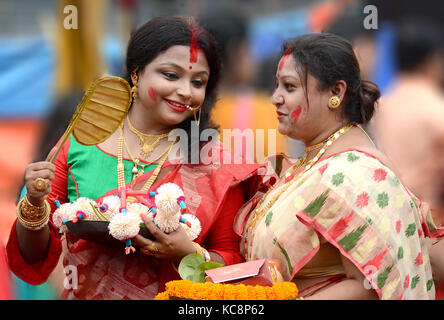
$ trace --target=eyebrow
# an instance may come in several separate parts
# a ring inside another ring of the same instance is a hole
[[[170,62],[171,63],[160,63],[159,65],[163,66],[165,65],[172,66],[179,69],[184,70],[184,68],[174,63]],[[210,74],[206,71],[205,70],[196,72],[198,74],[204,74],[208,75]]]

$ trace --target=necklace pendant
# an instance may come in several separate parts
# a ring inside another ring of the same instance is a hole
[[[137,166],[134,166],[132,169],[132,173],[135,174],[139,173],[138,172]]]
[[[142,152],[146,154],[147,155],[148,155],[154,150],[154,146],[153,145],[149,145],[145,143],[142,148]]]

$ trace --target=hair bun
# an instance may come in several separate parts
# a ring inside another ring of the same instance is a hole
[[[375,108],[375,102],[379,99],[381,95],[380,91],[375,83],[371,81],[361,80],[361,85],[359,93],[361,103],[362,123],[366,123],[372,118]]]

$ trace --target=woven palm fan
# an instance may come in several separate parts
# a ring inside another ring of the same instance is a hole
[[[63,145],[71,133],[72,133],[77,142],[83,145],[94,145],[102,142],[108,138],[118,127],[126,115],[131,104],[132,98],[131,88],[128,82],[122,78],[113,76],[105,76],[95,81],[86,92],[67,128],[61,142],[53,155],[49,161],[53,163],[57,157]]]

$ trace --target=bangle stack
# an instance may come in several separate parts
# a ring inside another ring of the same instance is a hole
[[[23,199],[19,201],[16,210],[17,217],[20,223],[27,229],[36,231],[41,229],[48,223],[50,214],[50,207],[49,203],[45,200],[43,206],[39,207],[34,205],[30,203],[26,194]]]
[[[192,242],[194,247],[196,248],[197,253],[201,255],[204,259],[206,262],[211,260],[211,258],[208,251],[200,246],[198,243],[194,242]]]

